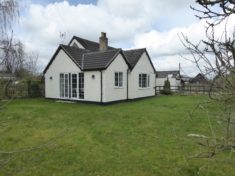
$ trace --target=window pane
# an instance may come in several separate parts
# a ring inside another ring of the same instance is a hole
[[[118,84],[118,72],[115,72],[115,85],[117,88]]]
[[[140,75],[139,73],[139,87],[142,87],[142,78],[141,80],[142,76],[141,73]]]
[[[73,98],[77,98],[77,74],[72,74],[72,96]]]
[[[84,99],[84,73],[79,73],[79,97],[80,99]]]
[[[123,72],[115,72],[115,74],[114,83],[115,87],[122,87],[123,85]]]
[[[122,87],[123,85],[123,73],[121,72],[119,72],[119,87]]]
[[[142,74],[142,87],[145,88],[147,87],[147,74]]]

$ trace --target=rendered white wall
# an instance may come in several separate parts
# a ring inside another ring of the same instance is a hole
[[[155,94],[155,76],[154,69],[153,69],[146,53],[143,53],[143,54],[137,63],[134,68],[129,75],[129,99],[139,98],[143,97],[154,96]],[[145,73],[150,75],[150,84],[149,88],[139,88],[139,74],[142,74],[140,73]]]
[[[100,73],[99,71],[90,71],[88,72],[84,72],[84,100],[87,101],[91,101],[100,102],[101,98],[101,94]],[[94,78],[92,78],[92,75],[94,75]]]
[[[127,71],[128,67],[124,59],[120,53],[107,69],[103,71],[103,102],[107,102],[121,100],[126,100],[127,98]],[[114,84],[115,72],[123,72],[123,87],[121,88],[116,88]]]
[[[60,99],[59,80],[59,74],[62,73],[77,73],[81,72],[81,71],[77,65],[71,60],[63,50],[60,50],[57,55],[56,57],[50,66],[45,75],[45,97],[48,98],[53,98]],[[85,72],[84,75],[84,97],[85,98],[80,101],[94,101],[99,102],[100,100],[100,73],[97,71],[93,71],[89,72]],[[92,75],[96,76],[93,80]],[[52,79],[49,78],[52,77]]]
[[[128,67],[124,59],[120,53],[106,70],[102,71],[103,73],[103,102],[107,102],[127,99],[127,73]],[[131,99],[138,98],[155,95],[155,74],[153,69],[148,59],[146,54],[144,53],[139,60],[135,67],[129,75],[128,78],[129,82],[128,85],[129,89],[128,98]],[[82,71],[79,68],[67,55],[63,50],[60,50],[52,63],[48,69],[45,75],[45,97],[49,98],[53,98],[60,99],[59,82],[59,73],[78,73]],[[88,71],[84,73],[84,99],[81,101],[91,101],[100,102],[101,98],[101,77],[100,71]],[[150,75],[150,88],[139,88],[139,73],[145,73]],[[115,88],[114,83],[115,72],[123,72],[123,88]],[[94,75],[94,78],[91,76]],[[52,77],[52,79],[49,78]]]
[[[60,98],[59,83],[59,74],[62,73],[68,73],[73,72],[77,73],[81,71],[80,70],[76,64],[71,60],[63,50],[60,50],[57,55],[56,57],[48,69],[45,75],[45,97],[50,98]],[[49,78],[52,77],[52,79]]]

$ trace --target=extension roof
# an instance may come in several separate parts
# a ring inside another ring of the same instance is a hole
[[[129,50],[123,51],[124,54],[127,59],[128,62],[132,70],[142,55],[146,50],[147,49],[132,49],[134,50]]]
[[[84,39],[74,36],[72,40],[70,41],[69,45],[60,45],[47,66],[46,67],[43,72],[45,74],[47,70],[55,58],[58,53],[61,49],[66,53],[79,68],[84,71],[95,70],[102,70],[107,68],[117,56],[119,54],[121,54],[126,62],[129,68],[132,70],[144,52],[146,52],[152,66],[154,70],[155,72],[155,70],[148,54],[145,48],[143,49],[124,50],[115,48],[109,46],[107,50],[103,51],[99,51],[99,43],[98,43]],[[69,46],[73,40],[74,39],[75,39],[86,49],[82,49],[78,47],[74,46]]]

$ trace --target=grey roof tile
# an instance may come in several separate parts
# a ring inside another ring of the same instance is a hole
[[[145,49],[134,49],[132,50],[127,50],[123,51],[123,53],[125,56],[131,68],[132,69],[136,64],[141,56],[145,51]]]
[[[104,69],[107,68],[107,67],[117,55],[119,52],[120,54],[120,49],[115,49],[113,50],[101,51],[97,52],[93,52],[84,54],[84,65],[83,63],[84,70]]]
[[[83,49],[81,49],[77,47],[69,46],[65,45],[61,45],[61,46],[70,57],[79,65],[82,70],[90,70],[101,69],[105,69],[108,65],[115,57],[120,51],[120,49],[116,49],[103,51],[91,51]]]
[[[90,52],[90,51],[85,49],[81,49],[77,47],[64,45],[60,45],[65,51],[66,53],[70,55],[79,66],[81,66],[82,62],[82,60],[83,54]]]
[[[156,74],[157,72],[157,77],[160,78],[165,78],[169,75],[172,75],[172,78],[177,78],[177,75],[179,77],[180,76],[180,72],[177,70],[173,70],[175,71],[157,71]]]
[[[89,50],[92,51],[99,51],[99,43],[85,39],[75,36],[74,37],[84,48]],[[108,50],[112,49],[116,49],[110,46],[108,46]]]
[[[72,40],[75,39],[80,42],[80,44],[86,49],[82,49],[75,46],[64,45],[60,45],[60,46],[43,72],[45,73],[47,69],[48,69],[59,49],[62,48],[71,58],[81,69],[86,70],[94,70],[105,69],[112,61],[118,53],[119,53],[123,54],[124,58],[130,69],[133,69],[136,64],[139,60],[141,56],[146,50],[146,49],[123,50],[115,48],[109,46],[108,50],[104,51],[99,51],[99,43],[91,41],[74,36]]]
[[[124,50],[126,51],[123,50],[123,53],[127,60],[128,64],[131,68],[131,69],[134,68],[135,65],[138,61],[141,56],[145,50],[145,48],[141,49]],[[92,51],[99,51],[99,43],[92,41],[81,38],[80,37],[74,36],[74,40],[75,39],[86,49]],[[108,50],[112,50],[117,49],[109,46],[108,49]]]

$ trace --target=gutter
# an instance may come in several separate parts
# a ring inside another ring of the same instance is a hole
[[[129,97],[129,77],[128,79],[129,75],[129,69],[127,69],[127,93],[126,97],[128,98],[126,98],[128,101]]]

